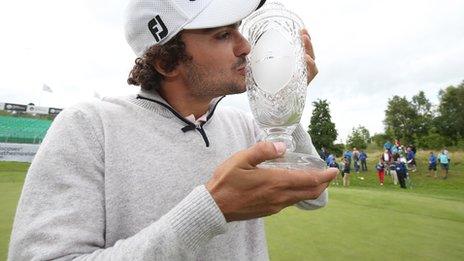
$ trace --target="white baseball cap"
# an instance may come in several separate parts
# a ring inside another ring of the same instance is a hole
[[[264,4],[266,0],[130,0],[126,13],[125,35],[127,41],[137,56],[142,56],[147,49],[153,45],[161,45],[167,42],[179,32],[184,29],[201,29],[219,27],[233,24],[240,21],[259,8]]]

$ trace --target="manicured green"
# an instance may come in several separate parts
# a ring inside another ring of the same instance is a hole
[[[272,260],[452,260],[462,260],[464,256],[464,152],[451,152],[452,163],[448,180],[442,180],[427,176],[427,164],[426,159],[428,152],[418,152],[418,171],[411,174],[412,188],[404,190],[392,184],[391,177],[385,176],[385,186],[380,186],[374,168],[375,163],[381,151],[368,150],[369,159],[368,164],[369,172],[351,175],[351,186],[347,188],[332,183],[330,191],[330,203],[326,208],[310,212],[302,211],[292,207],[284,210],[280,213],[265,219],[270,256]],[[2,194],[0,201],[1,214],[0,219],[0,260],[5,260],[8,242],[15,209],[27,169],[30,164],[0,162],[0,187]]]
[[[441,260],[462,260],[464,253],[464,202],[432,198],[426,195],[412,193],[408,191],[384,191],[352,188],[346,189],[337,187],[330,190],[330,206],[317,211],[306,212],[293,208],[286,209],[282,213],[266,218],[266,227],[270,253],[272,260]]]
[[[0,189],[1,193],[0,202],[0,208],[1,212],[0,219],[0,260],[6,260],[7,250],[12,224],[17,203],[20,195],[26,172],[29,166],[27,163],[5,162],[0,162]]]

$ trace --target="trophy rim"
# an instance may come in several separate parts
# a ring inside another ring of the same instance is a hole
[[[294,12],[286,8],[282,3],[272,2],[265,5],[261,8],[254,12],[249,16],[243,20],[240,28],[242,33],[248,36],[251,29],[256,25],[256,21],[268,19],[277,17],[284,18],[297,23],[298,27],[303,30],[304,26],[304,21]],[[269,12],[274,11],[276,12]]]

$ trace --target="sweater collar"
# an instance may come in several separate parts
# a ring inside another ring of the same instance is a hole
[[[198,126],[191,122],[186,119],[182,116],[176,111],[156,92],[151,93],[141,90],[134,101],[141,106],[146,108],[149,106],[154,110],[170,114],[176,117],[186,125],[180,130],[185,133],[185,132],[197,130],[201,135],[205,142],[206,147],[210,146],[209,140],[203,127],[213,115],[217,105],[224,96],[219,98],[213,99],[210,105],[210,108],[208,112],[206,117],[206,121],[203,122]]]
[[[161,97],[157,91],[149,91],[141,89],[136,96],[146,99],[137,99],[137,104],[145,108],[153,111],[154,110],[160,113],[164,116],[171,118],[173,116],[178,116],[169,111],[175,111],[179,115],[180,115],[165,99]],[[213,98],[210,103],[208,111],[206,114],[206,119],[209,120],[214,112],[214,111],[218,104],[225,96],[220,97]]]

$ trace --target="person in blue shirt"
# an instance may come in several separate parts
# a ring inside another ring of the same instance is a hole
[[[382,187],[384,184],[384,177],[385,171],[384,173],[385,167],[384,161],[380,157],[380,161],[377,163],[376,168],[380,184]]]
[[[384,145],[384,149],[389,150],[387,151],[391,152],[391,148],[393,144],[389,141],[386,141]]]
[[[408,147],[407,149],[407,153],[406,158],[408,165],[408,169],[409,169],[413,172],[417,171],[416,170],[415,153],[411,147]]]
[[[326,148],[323,146],[320,151],[319,154],[322,160],[323,159],[325,161],[326,161],[328,156],[329,156],[329,152],[328,152],[327,148]]]
[[[366,153],[363,150],[360,152],[359,159],[361,163],[361,171],[367,171],[367,159],[368,157]]]
[[[326,163],[328,167],[329,165],[330,167],[331,163],[335,162],[335,156],[333,154],[329,154],[326,159]]]
[[[438,161],[440,162],[441,168],[442,177],[443,179],[447,179],[449,169],[449,165],[450,159],[447,152],[446,154],[444,149],[438,156]]]
[[[328,167],[335,168],[339,169],[339,173],[342,173],[342,177],[343,175],[343,169],[344,168],[340,169],[340,164],[343,164],[343,160],[339,165],[336,161],[336,159],[334,156],[333,161],[332,159],[328,165]],[[338,180],[338,173],[335,178],[335,179],[332,180],[331,184],[334,184],[338,186],[339,185]],[[332,153],[331,156],[333,156]]]
[[[352,152],[353,151],[348,150],[344,153],[343,157],[348,160],[350,166],[351,166]]]
[[[432,176],[433,171],[434,173],[434,177],[437,178],[437,158],[432,151],[431,153],[430,151],[430,155],[428,160],[429,166],[428,165],[429,172],[428,176]]]

